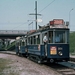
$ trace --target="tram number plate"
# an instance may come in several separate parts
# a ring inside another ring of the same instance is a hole
[[[50,54],[52,55],[56,55],[57,53],[57,48],[55,46],[51,46],[53,47],[50,47]]]

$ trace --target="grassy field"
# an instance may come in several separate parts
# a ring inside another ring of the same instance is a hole
[[[0,75],[4,75],[3,71],[5,68],[7,64],[7,60],[0,58]]]
[[[12,67],[7,65],[10,63],[10,60],[0,58],[0,75],[19,75],[10,70],[11,68]]]
[[[74,54],[73,53],[75,54],[75,32],[71,33],[70,34],[70,53]]]

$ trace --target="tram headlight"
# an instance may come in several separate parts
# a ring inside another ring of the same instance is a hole
[[[63,55],[63,54],[60,50],[58,54],[61,56]]]

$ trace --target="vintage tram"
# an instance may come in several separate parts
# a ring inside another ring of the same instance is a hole
[[[26,50],[25,52],[26,48],[26,37],[24,36],[22,37],[20,37],[16,38],[16,47],[15,45],[16,50],[16,54],[20,56],[24,56],[22,55],[26,56]]]
[[[27,42],[26,40],[26,44],[25,48],[26,46],[25,51],[27,52],[27,56],[32,59],[38,62],[38,63],[45,62],[52,62],[50,63],[61,61],[68,61],[69,59],[69,29],[62,19],[53,19],[55,20],[51,21],[45,26],[40,27],[38,30],[33,30],[27,33],[26,36]],[[47,36],[48,40],[46,48],[45,47],[43,40],[44,34],[47,33]],[[47,56],[45,53],[45,48],[47,51]],[[59,41],[56,41],[56,37],[58,40]]]

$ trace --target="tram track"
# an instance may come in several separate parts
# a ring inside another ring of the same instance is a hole
[[[64,67],[60,69],[61,68],[57,69],[57,71],[62,73],[64,75],[75,75],[75,61],[74,63],[70,61],[68,62],[57,62],[59,63],[56,63],[60,65]]]
[[[70,61],[74,61],[75,63],[75,58],[70,57]]]
[[[57,72],[61,73],[63,75],[75,75],[75,70],[68,68],[63,69],[65,68],[61,69],[58,69]]]
[[[59,74],[64,75],[75,75],[75,61],[74,63],[72,62],[60,62],[52,64],[46,63],[45,66],[52,68],[55,72],[56,70]]]
[[[68,62],[58,62],[53,64],[47,63],[42,64],[41,66],[44,65],[44,66],[52,69],[53,70],[58,72],[59,74],[64,75],[75,75],[75,62],[70,61]],[[16,52],[8,51],[0,51],[0,53],[8,54],[12,55],[16,55]]]

